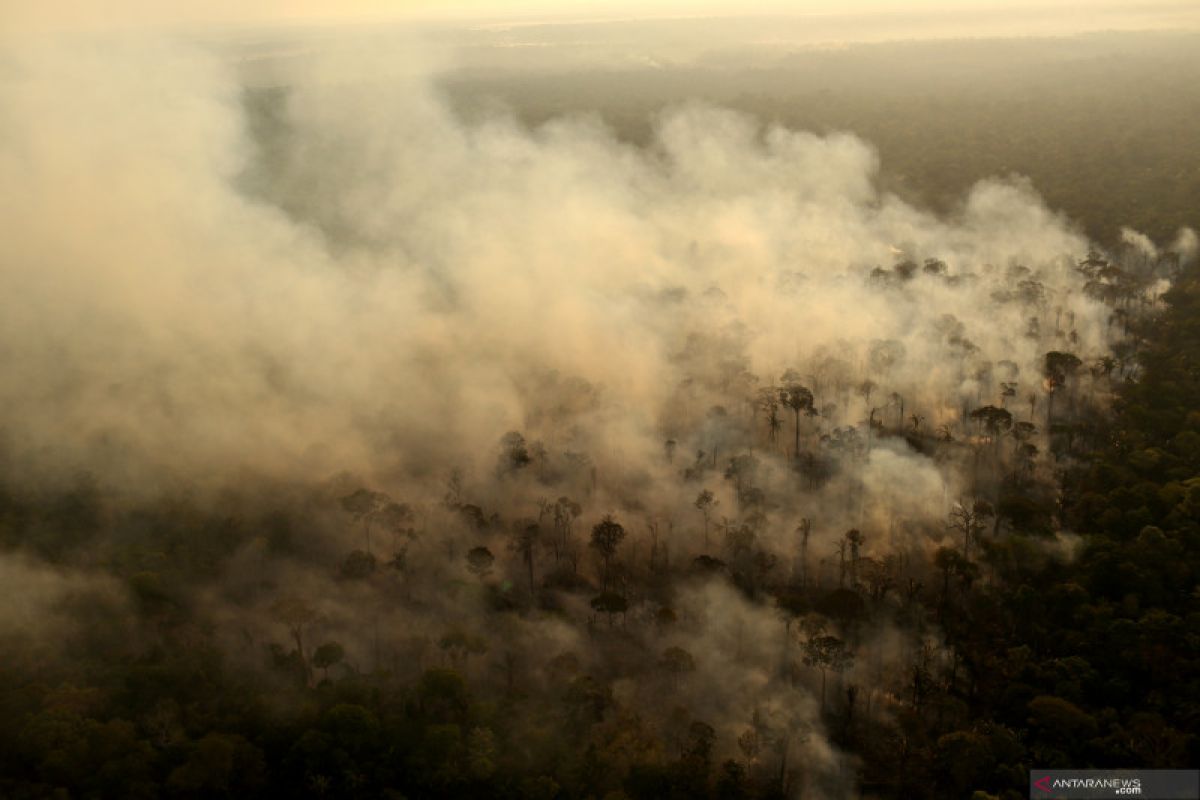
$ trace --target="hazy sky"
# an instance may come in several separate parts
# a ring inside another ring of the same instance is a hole
[[[520,19],[554,20],[558,19],[739,14],[753,13],[826,14],[941,12],[954,17],[991,17],[1031,13],[1043,18],[1049,8],[1066,27],[1175,27],[1190,21],[1194,25],[1197,15],[1195,0],[1125,0],[1121,2],[1080,2],[1076,0],[1043,0],[1039,2],[992,0],[831,0],[761,0],[751,3],[736,3],[725,0],[561,0],[295,0],[108,0],[50,0],[44,3],[27,0],[0,0],[0,28],[10,31],[213,25],[304,24],[326,22],[362,22],[439,18]]]

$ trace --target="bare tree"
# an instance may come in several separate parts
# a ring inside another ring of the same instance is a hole
[[[560,562],[562,558],[569,557],[572,551],[570,540],[574,522],[582,513],[582,508],[580,504],[564,496],[557,499],[553,509],[555,532],[552,543],[556,564]]]
[[[821,674],[821,708],[824,712],[826,705],[826,678],[829,670],[840,674],[852,664],[853,658],[844,641],[832,635],[824,634],[811,637],[805,642],[803,660],[806,665],[817,668]]]
[[[861,548],[865,541],[865,536],[857,529],[851,529],[846,533],[845,538],[849,552],[849,558],[848,562],[851,588],[855,588],[858,583],[857,567],[860,558]]]
[[[513,524],[512,537],[510,541],[510,549],[519,555],[527,570],[529,589],[531,598],[536,596],[534,576],[534,564],[536,551],[541,532],[540,524],[536,521],[531,519],[520,519]]]
[[[272,606],[272,611],[275,617],[286,626],[295,643],[305,683],[310,688],[313,684],[312,669],[304,646],[304,635],[306,628],[316,621],[318,617],[316,610],[301,598],[294,595],[288,595],[278,599]]]
[[[709,529],[711,516],[716,507],[720,505],[719,501],[715,500],[712,490],[704,489],[698,495],[693,505],[702,513],[704,524],[704,543],[706,551],[709,545]]]
[[[800,540],[800,562],[801,586],[806,588],[808,584],[809,573],[808,566],[808,549],[812,526],[811,521],[807,518],[802,518],[796,528],[796,532]]]
[[[978,539],[980,533],[984,527],[984,520],[994,513],[990,504],[982,500],[976,500],[972,504],[964,500],[955,504],[950,513],[949,524],[951,528],[959,532],[963,538],[963,558],[969,560],[971,544]]]

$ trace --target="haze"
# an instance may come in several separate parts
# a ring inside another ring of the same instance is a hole
[[[634,4],[599,0],[560,0],[556,2],[509,2],[502,0],[356,0],[334,3],[317,0],[286,2],[275,0],[156,3],[148,0],[122,0],[101,4],[80,0],[55,0],[43,3],[24,3],[8,0],[0,17],[0,26],[13,32],[164,28],[183,29],[217,26],[410,23],[452,19],[479,24],[543,23],[622,19],[771,16],[804,18],[807,38],[826,36],[828,31],[839,31],[849,18],[867,27],[870,38],[922,38],[932,35],[1047,35],[1106,29],[1139,29],[1195,27],[1200,15],[1193,3],[1181,0],[1082,3],[1072,0],[1045,2],[895,2],[891,0],[869,0],[737,3],[664,0]]]
[[[516,798],[528,800],[1021,798],[1041,766],[1182,768],[1195,763],[1195,620],[1200,618],[1200,391],[1196,211],[1200,206],[1200,37],[1192,4],[923,6],[727,6],[506,4],[30,4],[5,15],[0,51],[0,642],[0,794],[13,797]]]

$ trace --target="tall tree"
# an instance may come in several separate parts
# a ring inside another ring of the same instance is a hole
[[[800,564],[800,570],[801,586],[807,589],[809,576],[808,557],[809,541],[812,527],[811,520],[807,518],[802,518],[796,528],[796,532],[799,536]]]
[[[704,528],[704,544],[706,551],[709,545],[709,528],[712,513],[719,504],[711,490],[703,489],[698,495],[693,505],[702,513]]]
[[[1053,400],[1055,396],[1067,383],[1069,379],[1081,365],[1082,361],[1075,355],[1067,352],[1052,351],[1045,354],[1043,366],[1043,372],[1047,394],[1047,429],[1053,424]]]
[[[520,519],[513,524],[510,549],[518,554],[527,571],[528,581],[531,598],[536,596],[534,576],[534,564],[536,551],[542,529],[536,520],[528,519]]]
[[[808,666],[817,668],[821,675],[821,708],[824,712],[826,705],[826,679],[828,670],[839,674],[852,664],[853,658],[844,641],[832,635],[821,634],[809,638],[804,645],[803,661]]]
[[[603,564],[603,589],[608,590],[612,562],[619,546],[626,534],[625,530],[611,515],[607,515],[593,527],[591,536],[590,545],[601,557]]]
[[[783,406],[791,410],[794,415],[794,445],[793,458],[798,460],[800,452],[800,417],[802,412],[810,415],[815,413],[813,394],[808,388],[800,384],[798,374],[790,370],[784,374],[780,391],[780,401]]]
[[[949,515],[949,524],[951,528],[957,531],[962,535],[964,559],[970,560],[970,550],[972,543],[976,541],[984,526],[984,520],[992,516],[994,512],[990,504],[982,500],[971,502],[964,500],[955,504]]]
[[[858,565],[861,555],[861,548],[865,541],[865,536],[857,529],[850,529],[845,535],[849,556],[848,562],[850,579],[850,588],[855,589],[858,584]]]
[[[372,553],[370,533],[371,522],[390,504],[390,499],[386,494],[363,488],[356,491],[342,498],[340,502],[343,509],[352,515],[356,521],[361,521],[364,525],[364,534],[367,553]]]

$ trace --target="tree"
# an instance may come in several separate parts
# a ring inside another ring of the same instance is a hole
[[[998,441],[1000,433],[1011,428],[1013,423],[1012,414],[1005,409],[989,405],[974,409],[970,414],[971,419],[981,423],[988,435],[990,442]]]
[[[756,537],[755,529],[748,524],[726,524],[725,529],[725,546],[731,558],[735,560],[740,556],[750,552],[753,548]]]
[[[876,340],[872,342],[869,350],[868,359],[871,370],[877,375],[886,375],[897,365],[905,359],[906,349],[900,341],[890,340]]]
[[[904,397],[897,392],[892,392],[889,398],[890,404],[897,408],[897,430],[902,430],[903,427],[905,403]]]
[[[311,686],[312,682],[311,669],[305,649],[303,640],[305,628],[314,622],[318,616],[316,610],[298,596],[292,595],[286,595],[276,600],[272,607],[273,614],[280,621],[286,625],[296,645],[305,684]]]
[[[345,558],[340,567],[340,575],[343,579],[352,580],[362,580],[367,578],[375,572],[377,565],[375,557],[368,552],[360,550],[354,550]]]
[[[471,700],[470,694],[463,676],[455,670],[446,668],[434,668],[423,672],[414,692],[417,713],[427,720],[444,723],[464,721],[469,711]]]
[[[370,525],[377,515],[389,504],[390,500],[387,495],[383,493],[362,488],[342,498],[340,502],[344,510],[352,514],[355,519],[363,522],[366,547],[366,552],[371,553]]]
[[[676,646],[665,649],[660,659],[659,664],[664,670],[672,675],[677,676],[696,670],[695,658],[686,650]]]
[[[890,557],[881,561],[870,557],[863,557],[862,562],[862,573],[870,597],[877,602],[882,601],[890,590],[895,586],[895,577],[893,573],[894,557]]]
[[[266,762],[260,749],[238,734],[208,733],[198,741],[187,745],[187,761],[170,773],[166,785],[173,796],[188,798],[255,796],[260,793],[267,779]],[[104,764],[105,771],[112,770],[112,763]]]
[[[1091,369],[1093,376],[1108,379],[1117,366],[1117,361],[1114,356],[1107,354],[1095,360]]]
[[[574,522],[582,513],[582,505],[565,496],[558,498],[554,506],[554,519],[555,535],[552,541],[556,564],[563,558],[569,555],[571,535]]]
[[[753,727],[749,727],[740,734],[737,739],[737,743],[745,758],[751,771],[757,762],[759,754],[761,750],[761,738],[758,730]]]
[[[603,562],[603,585],[606,590],[609,582],[611,563],[625,534],[623,526],[616,522],[611,515],[607,515],[593,527],[591,536],[590,545],[600,556]]]
[[[693,761],[701,767],[706,775],[709,767],[712,749],[716,738],[715,728],[700,720],[693,720],[688,727],[688,735],[689,741],[684,755],[685,759]]]
[[[877,386],[875,382],[869,379],[868,379],[861,382],[857,388],[857,392],[863,399],[865,404],[870,408],[871,397]]]
[[[724,474],[725,479],[734,481],[735,495],[740,507],[746,505],[747,496],[751,494],[751,484],[758,470],[759,462],[753,455],[743,454],[730,459]]]
[[[986,737],[975,732],[957,731],[940,737],[937,741],[935,761],[937,766],[938,782],[952,797],[967,797],[972,788],[987,778],[995,766],[995,759]]]
[[[482,546],[478,546],[473,548],[468,552],[467,557],[468,568],[478,578],[482,580],[491,570],[494,564],[495,558],[491,551],[486,547]]]
[[[834,548],[838,556],[839,570],[839,580],[838,585],[840,590],[844,588],[847,571],[847,562],[846,555],[848,547],[848,541],[843,537],[836,542]]]
[[[1016,396],[1019,386],[1017,382],[1008,381],[1006,382],[1001,382],[1001,391],[1000,395],[1002,407],[1006,407],[1008,399]]]
[[[1047,426],[1051,425],[1053,418],[1053,399],[1056,393],[1066,384],[1068,380],[1081,365],[1082,361],[1072,353],[1052,351],[1045,354],[1043,366],[1043,374],[1045,378],[1045,387],[1048,395]]]
[[[950,595],[950,580],[952,576],[968,576],[972,574],[972,570],[975,566],[954,548],[950,547],[940,547],[936,552],[934,558],[934,564],[941,573],[942,577],[942,587],[941,610],[938,614],[943,614],[949,603]]]
[[[790,370],[783,375],[783,385],[780,391],[780,401],[783,406],[791,410],[794,414],[795,434],[793,457],[798,460],[800,451],[800,414],[804,412],[811,415],[815,414],[813,394],[809,389],[799,383],[797,374]]]
[[[960,533],[963,538],[963,557],[969,560],[971,544],[977,539],[984,526],[984,519],[992,516],[994,512],[990,504],[982,500],[976,500],[972,504],[964,500],[955,504],[949,515],[949,526]]]
[[[717,780],[716,789],[716,797],[720,800],[744,800],[750,796],[747,787],[746,768],[732,758],[722,764],[720,774]]]
[[[849,554],[848,563],[851,589],[857,587],[858,583],[858,578],[857,569],[860,558],[861,548],[865,541],[865,536],[857,529],[850,529],[845,536],[845,540]]]
[[[807,666],[814,667],[820,671],[822,680],[821,689],[821,709],[825,711],[826,685],[827,672],[831,670],[840,674],[853,663],[853,656],[848,650],[844,641],[834,636],[826,634],[812,636],[805,642],[803,660]]]
[[[704,525],[704,541],[706,550],[709,545],[709,528],[711,516],[716,507],[719,506],[719,501],[715,500],[713,492],[707,489],[703,489],[698,495],[693,505],[702,513]]]
[[[1095,718],[1073,703],[1060,697],[1044,695],[1036,697],[1028,703],[1029,717],[1028,721],[1032,730],[1047,742],[1062,743],[1068,746],[1074,746],[1095,736],[1098,726]]]
[[[796,528],[796,532],[800,540],[800,562],[801,586],[807,588],[809,576],[808,561],[808,551],[809,543],[812,527],[811,521],[807,518],[802,518]]]
[[[484,638],[456,628],[449,631],[440,638],[438,642],[439,647],[448,655],[452,662],[457,665],[463,663],[470,655],[480,655],[488,651],[488,643]]]
[[[546,774],[535,777],[529,777],[522,780],[519,787],[521,800],[552,800],[559,795],[561,788],[559,784]]]
[[[401,551],[398,542],[400,536],[407,535],[411,540],[415,535],[412,525],[415,516],[408,504],[393,502],[387,502],[378,512],[377,517],[379,524],[387,531],[393,533],[393,550],[397,553]]]
[[[470,732],[467,739],[467,751],[466,760],[468,773],[475,779],[481,781],[490,778],[497,768],[497,759],[498,749],[492,729],[481,727],[475,727]]]
[[[533,459],[523,435],[516,431],[510,431],[503,436],[500,442],[501,450],[496,472],[500,475],[507,475],[517,472],[532,463]]]
[[[322,669],[323,673],[324,679],[328,681],[328,669],[342,661],[344,657],[344,649],[338,642],[328,642],[318,647],[313,655],[313,665],[317,668]]]
[[[617,614],[624,614],[628,608],[628,602],[623,596],[615,592],[605,591],[590,600],[590,607],[597,612],[606,614],[611,628],[613,617]]]
[[[773,446],[776,442],[778,433],[782,425],[779,415],[779,392],[775,387],[767,386],[759,389],[757,400],[756,409],[761,410],[766,414],[769,441]]]
[[[531,597],[535,596],[534,567],[535,554],[541,531],[539,523],[531,519],[517,520],[513,525],[512,537],[510,543],[510,549],[518,554],[527,570],[529,589]]]

